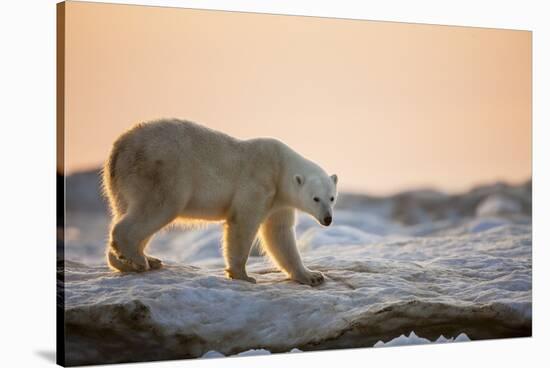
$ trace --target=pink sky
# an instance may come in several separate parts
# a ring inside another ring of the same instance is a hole
[[[340,178],[341,189],[382,194],[427,186],[449,191],[465,190],[477,184],[503,180],[517,183],[531,176],[531,32],[503,30],[226,12],[69,2],[66,9],[66,169],[71,172],[99,166],[107,156],[113,139],[134,123],[161,117],[175,117],[192,120],[243,139],[262,136],[277,137]]]

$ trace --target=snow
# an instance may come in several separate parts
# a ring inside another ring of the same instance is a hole
[[[494,216],[517,213],[521,211],[521,207],[520,203],[512,198],[496,194],[498,195],[492,195],[485,199],[477,208],[477,216]]]
[[[252,349],[236,354],[236,356],[252,356],[265,355],[269,355],[272,353],[268,350],[262,349]],[[225,357],[225,355],[216,351],[209,351],[203,355],[202,358],[208,359],[209,358],[214,358]],[[295,348],[288,352],[290,353],[294,353],[303,352],[300,350]]]
[[[385,343],[382,341],[378,341],[373,347],[390,347],[412,345],[417,345],[435,343],[462,342],[466,342],[471,341],[467,335],[463,333],[454,338],[445,338],[442,334],[436,341],[431,341],[428,339],[417,336],[412,330],[409,335],[410,336],[401,335]],[[236,354],[238,356],[245,356],[268,355],[272,353],[270,351],[263,349],[252,349]],[[211,350],[204,354],[201,358],[214,358],[225,357],[225,355],[216,351]],[[294,348],[288,353],[297,353],[302,352],[301,350]]]
[[[378,341],[373,347],[385,347],[400,346],[411,345],[428,344],[433,342],[425,338],[419,337],[412,331],[408,336],[402,335],[387,342]],[[462,333],[455,338],[447,338],[442,335],[436,340],[434,342],[437,343],[462,342],[471,341],[467,335]]]
[[[450,198],[442,193],[423,191],[417,196],[412,192],[384,199],[345,195],[334,215],[335,222],[330,228],[322,228],[306,215],[300,215],[297,230],[298,243],[305,262],[310,268],[322,271],[326,277],[324,285],[314,288],[289,281],[265,257],[251,256],[248,263],[249,273],[259,281],[255,284],[224,279],[220,247],[221,227],[217,224],[191,229],[173,229],[156,235],[149,252],[165,262],[164,269],[141,274],[119,274],[111,272],[104,264],[104,241],[107,229],[107,217],[96,212],[75,212],[67,216],[70,236],[65,239],[65,315],[67,338],[67,359],[70,364],[106,363],[166,359],[262,354],[371,346],[391,346],[438,342],[449,342],[531,335],[531,215],[524,211],[530,198],[530,191],[498,187],[493,190],[486,188]],[[517,199],[516,213],[478,215],[477,206],[492,195],[503,190],[512,191]],[[463,213],[457,214],[456,208],[462,208]]]

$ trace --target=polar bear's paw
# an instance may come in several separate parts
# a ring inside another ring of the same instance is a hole
[[[256,279],[247,275],[246,272],[236,272],[226,268],[225,272],[226,276],[231,279],[245,281],[256,284]]]
[[[118,258],[121,263],[124,264],[122,272],[144,272],[150,270],[150,267],[146,258],[145,257],[138,259],[137,257],[133,259],[127,258],[123,256],[119,256]]]
[[[290,277],[294,280],[302,284],[313,286],[317,286],[322,284],[324,281],[324,276],[321,272],[315,271],[305,270],[297,275]]]
[[[148,256],[146,256],[150,269],[153,270],[162,268],[162,262],[161,260],[154,257]]]
[[[135,257],[132,259],[116,253],[112,248],[107,254],[108,262],[109,266],[115,270],[122,272],[142,272],[150,270],[151,268],[146,257]]]

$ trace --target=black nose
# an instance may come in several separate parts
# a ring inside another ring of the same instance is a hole
[[[326,216],[323,221],[324,221],[324,225],[329,226],[332,222],[332,217],[330,216]]]

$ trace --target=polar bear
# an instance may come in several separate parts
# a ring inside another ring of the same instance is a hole
[[[107,253],[108,264],[114,269],[122,272],[143,271],[160,268],[161,261],[145,253],[146,246],[155,233],[174,221],[224,221],[223,253],[226,266],[225,273],[229,278],[255,282],[247,273],[245,267],[253,241],[259,236],[264,249],[280,270],[297,282],[314,286],[324,282],[323,273],[309,270],[302,262],[295,240],[295,211],[299,210],[312,215],[321,225],[330,226],[337,193],[337,175],[330,176],[315,163],[306,159],[278,140],[267,138],[240,140],[194,123],[175,119],[163,119],[137,125],[121,135],[115,142],[103,171],[104,191],[109,200],[113,216]]]

